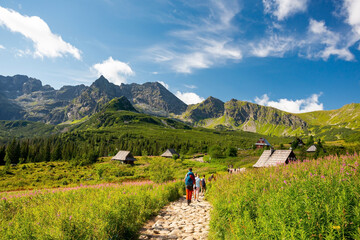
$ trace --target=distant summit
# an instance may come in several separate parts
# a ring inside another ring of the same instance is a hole
[[[190,105],[187,110],[185,114],[187,118],[191,119],[194,121],[198,121],[209,118],[216,118],[221,117],[224,113],[224,102],[218,99],[211,96],[207,98],[207,99],[200,103],[194,105]]]
[[[126,111],[130,111],[137,112],[137,111],[126,97],[123,96],[119,98],[115,98],[110,101],[104,106],[103,111],[119,111],[123,110]]]

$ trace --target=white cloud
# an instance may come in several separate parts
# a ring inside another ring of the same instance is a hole
[[[184,86],[187,88],[191,89],[195,89],[198,87],[194,85],[189,85],[185,84]]]
[[[0,44],[0,49],[5,49],[5,47],[4,46]]]
[[[264,9],[265,13],[268,13],[274,15],[280,21],[290,16],[300,12],[304,12],[307,10],[308,0],[263,0]]]
[[[354,43],[349,41],[346,35],[344,39],[344,37],[338,33],[332,31],[327,28],[324,21],[319,21],[312,19],[310,19],[308,32],[310,33],[309,39],[307,41],[312,49],[312,51],[308,53],[308,57],[312,58],[313,57],[318,58],[318,57],[322,58],[326,60],[332,55],[334,55],[341,59],[345,60],[350,61],[354,59],[353,55],[348,48]]]
[[[201,102],[205,100],[205,99],[201,97],[195,93],[191,92],[186,92],[182,93],[179,91],[177,91],[175,95],[181,100],[188,105],[191,104],[196,104]]]
[[[169,90],[169,85],[162,81],[156,81],[159,83],[165,87],[165,88]]]
[[[149,50],[156,62],[164,62],[170,64],[171,68],[177,72],[182,73],[191,73],[197,69],[205,69],[225,62],[228,60],[238,60],[242,59],[242,52],[238,46],[234,43],[234,39],[231,37],[235,28],[232,23],[233,18],[239,13],[240,9],[236,0],[219,1],[217,0],[210,0],[209,4],[189,4],[189,6],[200,7],[202,11],[205,9],[210,13],[205,17],[184,19],[178,20],[185,26],[185,30],[174,31],[169,34],[177,41],[182,42],[180,44],[157,46]]]
[[[13,10],[0,7],[0,26],[3,26],[7,28],[12,32],[20,33],[21,34],[32,41],[33,41],[34,45],[34,56],[42,58],[45,57],[53,58],[58,57],[62,57],[68,54],[72,55],[74,58],[79,59],[81,58],[81,54],[79,50],[70,44],[66,42],[58,35],[52,33],[49,27],[46,22],[37,16],[30,16],[23,15]]]
[[[357,41],[360,40],[360,1],[358,0],[344,0],[344,9],[346,13],[347,17],[347,19],[346,20],[349,25],[352,26],[352,31],[353,31],[355,35],[355,40],[353,41]],[[360,45],[359,43],[358,49],[360,50]]]
[[[259,43],[255,46],[254,44],[250,44],[252,51],[251,49],[251,53],[253,56],[262,57],[266,57],[270,56],[283,57],[285,53],[289,51],[295,47],[295,40],[291,37],[284,37],[275,35],[271,35],[269,39],[264,39]]]
[[[294,113],[301,113],[314,111],[323,110],[323,103],[319,103],[319,97],[323,94],[321,93],[319,94],[314,94],[308,98],[306,99],[291,100],[287,99],[280,99],[277,101],[270,101],[270,100],[267,94],[265,94],[260,98],[256,97],[255,102],[260,105],[273,107],[287,112]]]
[[[114,83],[115,84],[119,85],[122,83],[126,83],[126,78],[127,76],[131,76],[135,74],[131,68],[128,64],[117,60],[115,60],[111,57],[108,57],[110,58],[106,60],[101,63],[94,64],[91,69],[91,70],[96,72],[98,75],[102,75],[110,81]]]

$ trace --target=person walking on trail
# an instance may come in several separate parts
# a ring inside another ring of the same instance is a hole
[[[194,200],[197,200],[199,202],[200,185],[201,179],[199,177],[198,173],[196,173],[195,176],[196,176],[195,179],[195,189]]]
[[[201,187],[201,192],[204,197],[204,195],[206,190],[206,186],[205,175],[203,175],[203,178],[201,180],[201,185],[200,183]]]
[[[187,204],[190,205],[192,197],[193,189],[193,187],[195,183],[195,176],[193,172],[192,173],[192,168],[189,168],[189,170],[185,177],[186,192],[186,196]]]

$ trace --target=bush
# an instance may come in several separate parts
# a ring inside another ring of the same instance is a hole
[[[228,147],[226,150],[226,156],[231,157],[236,157],[237,155],[237,149],[234,147]]]
[[[154,158],[150,163],[149,173],[150,177],[150,179],[156,183],[160,183],[168,181],[173,179],[174,177],[174,168],[176,164],[174,160],[172,159],[167,158],[163,158],[157,157],[159,158]]]
[[[210,156],[213,158],[219,158],[223,157],[222,150],[220,146],[215,145],[215,146],[210,147],[209,152]]]

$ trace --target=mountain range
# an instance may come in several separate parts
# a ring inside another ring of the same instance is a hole
[[[115,85],[102,76],[89,86],[82,85],[72,86],[64,86],[57,90],[48,85],[43,85],[40,80],[21,75],[10,76],[0,76],[0,120],[26,120],[45,123],[53,125],[65,124],[87,118],[101,111],[113,99],[121,98],[121,104],[126,104],[126,110],[139,112],[152,115],[176,119],[192,126],[223,130],[240,130],[276,136],[298,136],[312,134],[334,139],[340,139],[347,135],[360,132],[360,104],[353,103],[336,110],[320,111],[298,114],[289,113],[270,107],[263,106],[249,102],[232,99],[226,103],[212,96],[200,103],[188,106],[158,82],[149,82],[142,84],[127,84]]]

